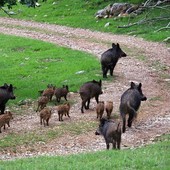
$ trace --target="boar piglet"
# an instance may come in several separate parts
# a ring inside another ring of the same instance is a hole
[[[96,110],[97,116],[97,120],[98,118],[101,119],[102,118],[104,111],[104,101],[99,101],[99,103],[97,103]]]
[[[51,101],[55,91],[55,87],[49,87],[42,92],[42,96],[47,96],[49,100],[50,101]]]
[[[123,123],[123,133],[125,132],[126,128],[126,115],[129,115],[128,122],[128,127],[131,127],[133,120],[136,118],[138,109],[139,109],[141,102],[147,100],[146,96],[142,93],[142,88],[141,90],[142,85],[140,82],[139,85],[134,83],[135,82],[131,82],[131,87],[124,92],[121,97],[121,100],[119,108],[121,117],[122,117]]]
[[[110,75],[113,76],[113,71],[119,59],[119,58],[124,57],[126,57],[126,55],[121,49],[118,43],[117,44],[116,46],[113,42],[112,44],[112,48],[107,50],[107,51],[104,52],[101,56],[101,63],[103,75],[103,78],[107,78],[107,73],[109,69],[110,71]]]
[[[95,133],[97,135],[103,135],[104,138],[106,143],[106,148],[109,149],[109,144],[112,143],[112,148],[115,149],[120,149],[121,141],[121,126],[119,121],[119,123],[115,122],[111,121],[113,120],[108,120],[104,118],[103,117],[100,121],[100,123],[99,127]]]
[[[80,88],[79,93],[81,97],[82,101],[81,112],[84,113],[84,112],[83,108],[88,109],[89,109],[90,101],[91,98],[95,97],[96,102],[98,103],[99,101],[99,94],[100,96],[103,92],[102,91],[102,83],[101,79],[100,81],[92,80],[94,81],[90,81],[83,84]]]
[[[13,85],[12,84],[8,85],[5,83],[4,85],[0,87],[0,108],[1,114],[4,114],[5,109],[6,105],[6,103],[7,103],[9,99],[14,100],[16,98],[13,92]]]
[[[38,106],[36,112],[39,111],[40,111],[44,108],[45,108],[48,102],[49,102],[49,98],[46,96],[41,96],[40,98],[39,96],[38,102]],[[39,110],[39,108],[40,108],[40,109]]]
[[[67,94],[69,93],[69,89],[68,85],[63,85],[63,87],[61,88],[56,88],[54,94],[56,97],[57,102],[60,102],[62,96],[63,97],[64,97],[67,102]]]
[[[66,115],[70,118],[69,114],[70,108],[70,104],[68,103],[67,103],[57,106],[58,115],[59,117],[59,121],[63,121],[63,115],[65,115],[66,117]]]
[[[4,125],[4,130],[5,128],[5,124],[9,125],[7,126],[10,127],[10,124],[9,123],[11,119],[13,119],[12,113],[9,111],[5,111],[5,113],[1,115],[0,116],[0,132],[1,134],[1,129]]]
[[[107,118],[110,119],[113,108],[113,102],[111,101],[107,101],[105,107],[106,112],[107,114]]]
[[[52,113],[51,109],[47,108],[45,108],[41,110],[40,113],[40,122],[41,126],[43,121],[44,126],[47,126],[45,125],[49,126],[49,120],[51,117]],[[46,123],[45,124],[45,122],[46,122]]]

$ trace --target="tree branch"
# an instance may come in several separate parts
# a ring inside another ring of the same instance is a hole
[[[163,27],[153,32],[158,32],[165,29],[170,29],[170,22],[169,22],[166,27]]]
[[[10,18],[10,15],[6,10],[1,7],[3,6],[0,6],[1,11],[2,9]]]
[[[154,18],[148,19],[144,19],[134,23],[128,25],[120,26],[116,27],[119,28],[126,28],[137,25],[144,24],[145,23],[158,21],[165,20],[169,20],[170,18],[170,17],[156,17]]]

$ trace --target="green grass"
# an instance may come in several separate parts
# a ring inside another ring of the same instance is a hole
[[[167,135],[154,144],[151,144],[147,146],[135,149],[131,149],[116,151],[117,150],[101,151],[88,153],[75,155],[63,156],[44,156],[32,158],[23,159],[19,159],[12,161],[0,161],[0,170],[20,170],[22,169],[27,170],[31,169],[32,170],[40,170],[38,169],[44,170],[48,169],[53,170],[73,170],[71,169],[77,170],[81,169],[84,170],[93,170],[104,169],[108,170],[112,169],[121,170],[149,170],[147,169],[154,170],[168,170],[170,166],[170,158],[169,154],[170,150],[170,135]]]
[[[48,84],[53,84],[61,88],[63,84],[68,84],[70,91],[78,91],[83,82],[89,81],[93,79],[99,80],[102,76],[101,77],[101,72],[99,60],[94,56],[87,53],[69,49],[69,48],[60,47],[53,44],[47,43],[40,41],[29,39],[12,36],[8,36],[0,34],[0,39],[1,45],[0,49],[1,59],[0,66],[3,76],[1,76],[0,83],[2,85],[5,83],[12,84],[16,87],[15,94],[17,97],[17,99],[13,101],[9,101],[15,103],[26,98],[37,99],[38,94],[38,90],[45,89]],[[82,70],[85,72],[81,74],[76,74],[77,72]]]
[[[168,7],[163,10],[158,8],[153,10],[152,8],[148,14],[147,9],[142,15],[138,15],[137,17],[128,16],[130,17],[123,17],[125,18],[120,17],[115,19],[111,18],[107,19],[95,19],[95,14],[98,10],[102,9],[112,1],[96,0],[92,1],[82,0],[76,0],[72,1],[64,0],[61,1],[57,0],[55,5],[53,5],[54,0],[49,0],[44,3],[40,1],[41,7],[33,8],[29,8],[18,3],[18,5],[13,7],[12,11],[16,12],[18,14],[11,17],[17,18],[36,21],[40,22],[44,22],[75,27],[83,28],[105,32],[109,32],[119,34],[128,34],[142,37],[148,40],[157,41],[161,41],[170,35],[168,30],[163,30],[159,32],[154,32],[158,29],[167,25],[169,21],[167,20],[163,21],[159,21],[153,22],[153,19],[148,23],[142,24],[127,28],[117,28],[117,26],[127,25],[128,23],[132,23],[136,22],[141,19],[144,19],[147,15],[147,19],[153,18],[157,16],[169,16],[170,9]],[[130,0],[129,2],[135,4],[139,3],[144,1],[140,0]],[[103,26],[108,22],[110,22],[110,26],[108,28]],[[2,16],[7,16],[1,9],[0,14]],[[115,2],[126,2],[128,1],[123,0],[119,0]]]

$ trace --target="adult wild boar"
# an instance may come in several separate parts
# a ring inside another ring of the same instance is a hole
[[[5,106],[9,99],[15,100],[14,99],[16,98],[14,94],[13,93],[13,88],[12,84],[8,85],[5,83],[4,85],[0,87],[0,106],[1,114],[4,114],[5,108]]]
[[[94,81],[90,81],[83,84],[80,88],[79,93],[81,97],[82,101],[81,112],[84,113],[84,112],[83,108],[88,109],[89,109],[90,101],[91,98],[95,97],[96,102],[98,103],[99,101],[99,95],[103,93],[102,90],[102,83],[101,79],[100,81],[92,80]]]
[[[104,118],[103,117],[100,121],[99,127],[96,131],[95,134],[98,135],[103,135],[106,143],[106,148],[109,149],[109,144],[112,143],[113,147],[111,148],[116,149],[120,149],[121,139],[121,126],[119,121],[119,123],[117,122],[113,122],[112,120],[108,120]]]
[[[113,76],[113,71],[115,67],[117,62],[118,62],[119,58],[124,57],[126,57],[126,55],[121,49],[118,43],[117,44],[116,46],[113,42],[112,44],[112,48],[111,48],[104,52],[101,56],[101,65],[103,74],[103,78],[107,78],[107,73],[109,69],[110,71],[110,75]]]
[[[131,127],[132,123],[132,122],[137,115],[137,112],[140,106],[141,102],[147,100],[146,96],[142,93],[142,85],[140,82],[139,85],[134,83],[135,82],[131,82],[131,87],[124,92],[121,97],[121,102],[119,107],[121,116],[123,120],[123,133],[125,132],[126,128],[126,117],[127,113],[129,115],[128,122],[128,127]]]

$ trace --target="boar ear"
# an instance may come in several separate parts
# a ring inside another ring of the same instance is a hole
[[[135,83],[133,82],[131,82],[131,88],[132,90],[135,86]]]
[[[112,44],[112,48],[114,48],[116,46],[113,42]]]
[[[11,83],[10,86],[8,88],[9,91],[12,91],[13,89],[13,87]]]
[[[117,43],[117,48],[119,48],[119,43]]]
[[[143,84],[139,83],[138,88],[139,89],[141,89],[142,85]]]

